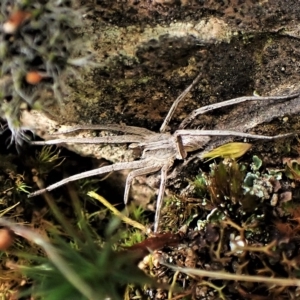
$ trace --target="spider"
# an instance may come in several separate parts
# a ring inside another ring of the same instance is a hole
[[[47,187],[32,193],[27,197],[33,197],[41,194],[47,191],[51,191],[67,183],[92,176],[123,170],[132,170],[127,177],[124,194],[124,203],[127,204],[129,196],[130,187],[132,182],[135,177],[145,175],[156,172],[160,170],[161,176],[157,200],[154,224],[154,232],[158,231],[160,216],[167,177],[167,172],[173,164],[176,159],[183,160],[187,157],[188,152],[193,152],[199,150],[210,140],[210,136],[235,136],[245,138],[271,140],[286,137],[292,135],[292,133],[273,136],[255,135],[246,133],[227,130],[213,130],[185,129],[197,116],[216,109],[248,101],[289,100],[298,97],[299,93],[285,96],[273,96],[269,97],[249,96],[237,98],[210,105],[205,106],[195,110],[183,120],[178,129],[172,134],[166,131],[169,123],[178,105],[196,84],[200,78],[200,73],[194,80],[189,87],[184,90],[172,105],[160,128],[160,132],[157,133],[144,128],[114,124],[102,125],[80,125],[63,132],[59,132],[56,134],[64,134],[80,130],[106,130],[110,131],[123,132],[123,135],[87,138],[64,138],[45,141],[34,141],[30,143],[33,145],[47,145],[67,143],[75,143],[90,144],[101,143],[106,144],[110,143],[121,144],[123,143],[128,144],[130,149],[142,149],[141,155],[139,160],[128,162],[118,162],[111,165],[105,166],[68,177]]]

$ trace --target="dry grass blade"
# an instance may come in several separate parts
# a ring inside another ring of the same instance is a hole
[[[211,271],[189,268],[175,266],[164,262],[160,263],[164,265],[177,272],[178,271],[190,275],[202,277],[207,277],[220,280],[222,279],[227,280],[242,281],[247,282],[264,283],[272,285],[283,286],[300,286],[300,279],[292,278],[273,278],[262,276],[249,275],[235,274],[224,272]]]
[[[121,220],[127,224],[143,231],[144,232],[146,232],[147,231],[145,226],[138,222],[131,219],[127,217],[119,211],[104,198],[96,193],[92,191],[88,193],[88,197],[89,196],[97,200],[103,204],[106,207],[115,215],[121,219]]]

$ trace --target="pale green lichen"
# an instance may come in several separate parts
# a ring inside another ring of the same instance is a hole
[[[244,180],[243,187],[245,193],[250,193],[248,194],[253,195],[263,200],[270,199],[273,192],[273,186],[272,181],[277,180],[282,180],[282,174],[280,171],[272,170],[267,170],[267,173],[260,173],[259,170],[262,166],[262,162],[257,156],[253,156],[253,161],[251,165],[252,172],[248,172]]]

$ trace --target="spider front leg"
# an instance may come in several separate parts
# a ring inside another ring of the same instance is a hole
[[[273,136],[269,136],[250,134],[241,132],[226,130],[178,130],[173,134],[177,141],[181,143],[181,147],[187,152],[191,152],[196,151],[202,148],[209,141],[209,136],[232,136],[245,138],[265,140],[272,140],[289,137],[295,135],[295,133],[290,133],[277,135]],[[203,141],[203,137],[208,138],[208,139]],[[197,156],[200,154],[198,152]],[[201,153],[200,156],[201,159]]]
[[[52,134],[53,135],[66,134],[82,130],[94,130],[113,131],[118,131],[126,133],[144,136],[154,135],[155,133],[147,129],[133,126],[122,125],[116,124],[95,125],[90,124],[88,125],[79,125],[75,126],[63,131],[59,131]]]
[[[245,138],[257,139],[268,140],[274,140],[276,139],[283,138],[295,135],[297,133],[292,133],[282,134],[273,136],[269,136],[250,134],[246,133],[227,130],[177,130],[174,134],[174,136],[180,136],[182,137],[186,135],[189,136],[235,136]],[[185,147],[189,146],[184,144],[183,147]],[[198,149],[193,149],[196,150]]]
[[[195,110],[190,113],[181,123],[179,127],[179,129],[183,129],[194,120],[197,116],[216,109],[229,106],[236,104],[241,103],[248,101],[254,101],[258,100],[260,101],[265,100],[263,101],[270,100],[290,100],[298,97],[299,93],[290,95],[282,96],[271,96],[267,97],[251,96],[246,96],[228,100],[210,105],[205,106]]]
[[[63,138],[50,140],[40,141],[33,141],[29,143],[32,145],[57,145],[66,143],[81,144],[115,144],[140,143],[144,141],[145,139],[144,137],[136,135],[124,135],[122,136],[106,136],[102,137],[80,138]]]

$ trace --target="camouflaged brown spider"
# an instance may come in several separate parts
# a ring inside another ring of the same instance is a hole
[[[210,140],[210,136],[235,136],[244,138],[248,138],[270,140],[286,137],[293,134],[284,134],[273,136],[254,135],[246,133],[224,130],[195,130],[183,129],[199,115],[215,109],[253,100],[287,100],[295,98],[300,94],[295,94],[284,96],[259,97],[255,96],[237,98],[202,107],[193,111],[190,115],[183,120],[178,129],[172,134],[166,131],[168,125],[180,101],[184,99],[187,94],[199,80],[200,73],[192,83],[174,102],[160,128],[160,132],[156,133],[144,128],[129,126],[112,124],[104,125],[80,125],[63,132],[58,132],[58,134],[62,134],[73,132],[79,130],[101,130],[123,132],[125,135],[87,138],[67,138],[44,141],[35,141],[30,143],[33,145],[47,145],[67,143],[71,143],[94,144],[98,143],[109,144],[120,144],[124,143],[129,144],[129,148],[133,149],[138,148],[142,150],[140,159],[135,161],[127,162],[119,162],[75,175],[71,176],[60,181],[45,188],[29,194],[29,197],[37,196],[47,191],[50,191],[70,182],[97,175],[123,170],[132,170],[127,177],[124,194],[124,203],[127,204],[128,200],[131,183],[135,177],[161,171],[161,176],[156,208],[154,227],[154,232],[157,232],[167,177],[167,172],[176,159],[183,160],[187,157],[187,153],[199,150]]]

